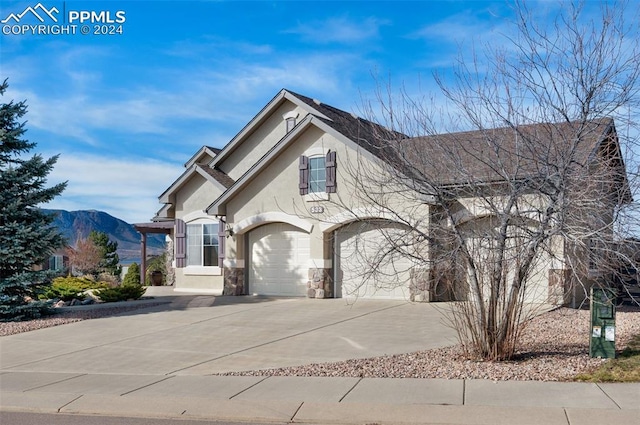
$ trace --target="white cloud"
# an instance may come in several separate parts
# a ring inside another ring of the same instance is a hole
[[[284,31],[284,33],[295,34],[300,35],[304,41],[320,44],[336,43],[349,44],[360,43],[367,40],[374,39],[379,37],[379,28],[385,25],[389,25],[389,21],[371,17],[365,19],[359,22],[355,22],[347,17],[335,17],[320,21],[315,21],[304,23],[300,23],[295,27]]]
[[[280,89],[284,87],[314,96],[329,98],[353,96],[356,91],[351,85],[352,77],[372,66],[361,55],[339,52],[329,55],[323,52],[290,52],[274,55],[271,46],[205,36],[200,43],[187,41],[188,50],[179,42],[159,54],[170,60],[160,66],[150,67],[134,58],[121,57],[122,52],[115,48],[78,46],[63,42],[50,42],[42,55],[15,55],[3,65],[10,77],[9,98],[27,99],[29,127],[66,139],[67,145],[80,141],[87,148],[106,147],[115,134],[123,144],[127,138],[158,136],[161,151],[170,140],[189,140],[193,131],[233,135]],[[190,55],[183,59],[176,59],[173,53],[185,50],[204,53],[194,58]],[[364,28],[377,28],[380,22],[369,20],[364,23]],[[124,79],[115,86],[113,80],[121,73]],[[106,63],[121,65],[105,67]],[[24,69],[30,76],[22,77]],[[49,84],[54,77],[56,84]]]
[[[157,198],[184,170],[180,164],[140,158],[109,158],[87,154],[62,154],[48,179],[50,185],[68,180],[68,186],[61,196],[45,206],[49,208],[57,208],[73,210],[81,210],[93,209],[105,211],[128,222],[147,222],[161,207]],[[47,157],[52,155],[43,154]]]
[[[162,51],[162,54],[166,54],[172,56],[186,58],[213,58],[222,51],[231,52],[236,56],[257,55],[270,55],[274,53],[273,46],[266,44],[255,44],[242,41],[224,38],[212,35],[204,35],[198,42],[190,39],[176,41],[169,47]]]
[[[171,69],[158,72],[176,82],[165,89],[146,87],[131,87],[111,90],[103,86],[90,92],[71,87],[63,93],[20,87],[11,83],[6,95],[10,99],[27,99],[29,127],[36,128],[64,137],[70,137],[92,146],[99,146],[105,141],[100,138],[99,131],[103,130],[127,135],[152,134],[165,136],[178,133],[186,121],[195,120],[205,123],[209,122],[212,132],[216,123],[236,126],[244,123],[257,111],[255,102],[263,102],[283,87],[314,93],[341,93],[345,87],[345,76],[350,74],[350,64],[356,62],[351,55],[310,55],[305,57],[288,58],[267,64],[238,62],[229,63],[227,69],[212,71],[215,67],[200,69]]]
[[[409,33],[406,37],[410,39],[424,40],[429,46],[433,46],[423,58],[418,58],[416,63],[427,69],[441,69],[453,66],[459,60],[463,60],[466,64],[475,62],[474,52],[482,53],[489,44],[492,50],[508,46],[507,35],[512,34],[512,16],[498,16],[502,10],[474,9],[457,13],[437,22],[425,26],[416,31]]]

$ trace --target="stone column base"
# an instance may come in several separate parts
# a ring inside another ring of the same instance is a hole
[[[230,295],[235,296],[244,294],[244,268],[230,268],[224,267],[224,284],[223,295]]]
[[[331,269],[317,268],[310,268],[308,273],[309,279],[307,285],[307,298],[333,298],[333,282],[330,276]]]

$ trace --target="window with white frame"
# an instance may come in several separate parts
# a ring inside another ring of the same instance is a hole
[[[318,156],[314,157],[309,157],[309,193],[318,193],[326,191],[326,177],[325,156]]]
[[[299,190],[301,195],[311,195],[308,200],[313,200],[328,199],[327,194],[332,193],[336,193],[336,151],[326,151],[321,148],[312,148],[299,158]]]
[[[219,266],[218,261],[219,256],[218,253],[219,246],[218,233],[218,224],[202,223],[204,224],[187,224],[186,228],[187,250],[186,256],[187,266]]]

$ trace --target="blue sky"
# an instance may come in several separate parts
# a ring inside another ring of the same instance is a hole
[[[390,81],[395,88],[403,86],[410,92],[435,90],[433,71],[447,73],[459,52],[470,52],[472,47],[508,35],[511,12],[507,2],[410,1],[300,2],[292,1],[236,2],[212,1],[40,1],[48,11],[55,7],[67,18],[70,11],[108,12],[112,20],[118,11],[125,12],[121,35],[81,35],[79,22],[76,34],[0,34],[0,78],[8,78],[10,87],[2,101],[26,100],[29,107],[27,139],[38,144],[35,151],[47,156],[61,154],[49,182],[69,180],[68,190],[46,207],[72,210],[97,208],[130,222],[148,221],[161,206],[156,198],[183,172],[183,164],[203,145],[221,148],[283,87],[355,113],[362,108],[363,100],[375,98],[375,88]],[[0,20],[38,5],[38,1],[1,1]],[[39,24],[34,16],[26,14],[19,24]],[[555,3],[536,3],[538,9],[553,8]]]

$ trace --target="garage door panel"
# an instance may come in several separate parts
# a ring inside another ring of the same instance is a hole
[[[308,264],[310,256],[309,235],[287,224],[278,223],[262,226],[251,231],[249,235],[249,254],[250,258],[249,279],[249,289],[251,293],[270,295],[301,296],[306,295],[306,284],[308,280]]]
[[[400,236],[404,233],[398,225],[381,222],[373,221],[365,223],[360,223],[345,226],[336,232],[336,251],[335,255],[337,295],[347,298],[409,299],[409,290],[410,272],[412,265],[410,260],[397,254],[388,255],[383,258],[379,255],[388,243],[386,236]]]

